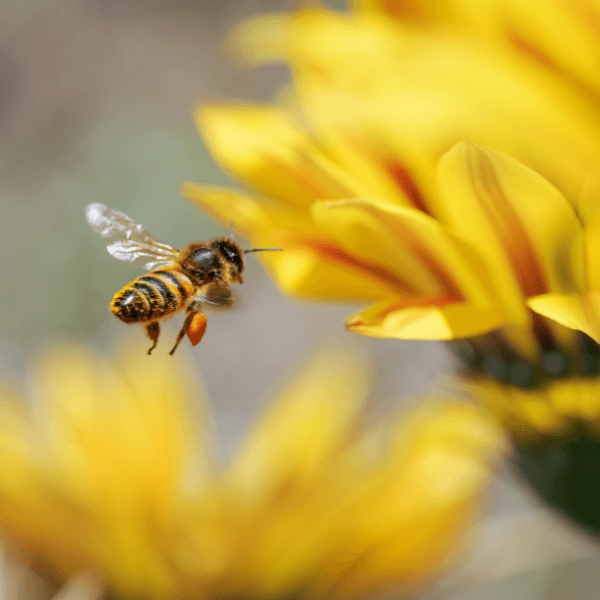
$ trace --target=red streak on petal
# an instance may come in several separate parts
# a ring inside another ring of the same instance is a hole
[[[444,274],[436,261],[427,254],[420,244],[416,243],[412,244],[413,251],[418,255],[419,259],[446,289],[443,295],[432,296],[423,294],[421,290],[416,288],[396,275],[378,266],[369,264],[361,261],[348,254],[338,247],[328,242],[312,241],[307,245],[325,260],[344,264],[355,270],[365,273],[379,280],[389,287],[392,292],[396,294],[410,296],[409,300],[405,298],[406,306],[442,306],[464,299],[452,281],[451,277]]]
[[[339,247],[324,241],[310,240],[307,245],[314,251],[325,260],[335,263],[340,263],[360,272],[368,274],[371,278],[375,278],[381,281],[389,287],[392,292],[399,293],[419,293],[414,288],[394,274],[378,266],[369,264],[361,261],[346,253]]]
[[[514,274],[524,295],[528,297],[546,293],[549,289],[540,259],[528,234],[506,196],[497,178],[495,170],[490,160],[482,155],[478,161],[469,165],[471,181],[477,182],[473,189],[478,195],[481,206],[488,215],[489,221],[495,230],[510,263]]]
[[[405,195],[411,202],[415,208],[427,214],[429,214],[424,198],[416,184],[406,169],[401,163],[395,161],[386,163],[385,167],[387,171],[402,190]]]
[[[383,11],[392,16],[400,20],[405,21],[421,22],[425,21],[423,13],[418,4],[409,0],[382,0],[381,5]]]
[[[537,62],[545,67],[556,71],[560,71],[560,68],[553,60],[531,41],[525,38],[515,31],[509,28],[506,33],[509,42],[520,52],[533,59]]]

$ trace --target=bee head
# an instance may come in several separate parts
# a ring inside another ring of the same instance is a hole
[[[229,266],[231,271],[232,281],[242,283],[242,279],[241,275],[244,269],[243,251],[237,243],[228,238],[219,238],[211,243],[211,249],[220,254]]]

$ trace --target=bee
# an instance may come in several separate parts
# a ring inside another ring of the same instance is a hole
[[[244,254],[260,251],[281,250],[280,248],[260,248],[244,250],[230,236],[217,238],[207,243],[199,242],[190,243],[180,251],[156,239],[126,215],[99,203],[94,203],[86,206],[85,213],[88,224],[100,237],[108,240],[107,250],[111,255],[122,261],[142,266],[151,272],[138,277],[116,293],[110,305],[111,312],[125,323],[144,323],[146,332],[153,344],[148,351],[150,355],[157,344],[160,333],[159,321],[185,309],[187,313],[183,325],[169,354],[173,354],[186,333],[192,345],[196,345],[205,333],[207,319],[202,310],[206,309],[229,310],[235,301],[229,285],[233,283],[243,283]]]

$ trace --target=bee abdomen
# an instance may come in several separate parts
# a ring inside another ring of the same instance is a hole
[[[113,314],[126,323],[132,323],[149,320],[151,319],[150,312],[150,306],[144,295],[140,290],[136,289],[133,283],[126,286],[115,295],[110,305],[110,309]]]
[[[186,276],[181,273],[166,271],[158,271],[139,277],[116,294],[111,304],[111,310],[118,318],[127,323],[141,322],[159,319],[168,315],[184,307],[194,290],[193,286]]]

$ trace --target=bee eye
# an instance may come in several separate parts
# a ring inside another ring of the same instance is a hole
[[[241,252],[238,245],[226,239],[220,239],[213,243],[213,247],[217,248],[225,258],[236,270],[238,274],[242,272],[243,268],[243,260]]]
[[[223,249],[229,260],[231,262],[235,263],[238,259],[239,258],[237,254],[231,248],[225,247]]]

